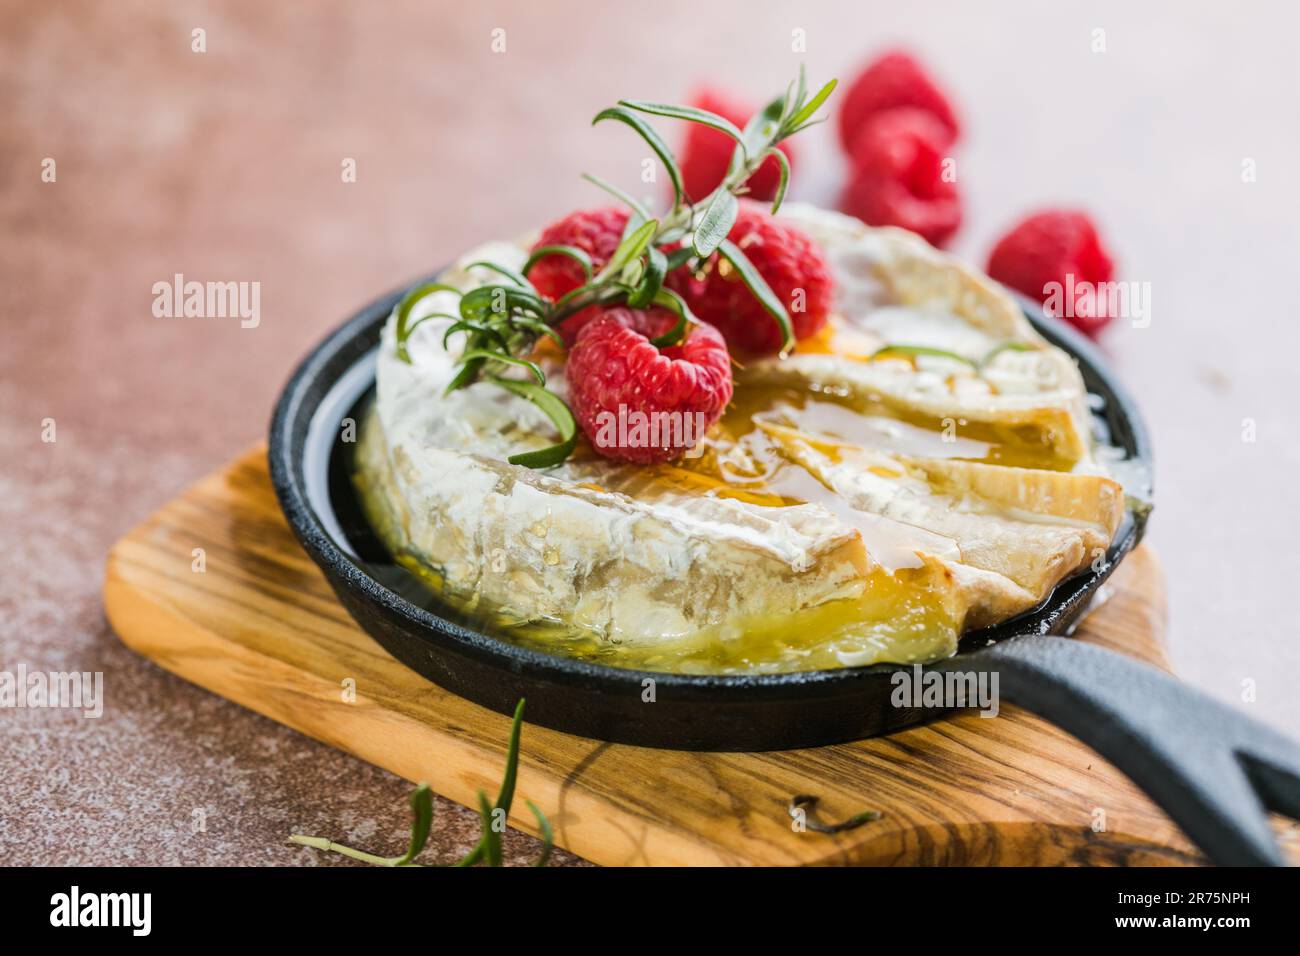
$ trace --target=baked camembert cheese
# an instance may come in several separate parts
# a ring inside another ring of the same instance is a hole
[[[378,359],[377,396],[359,442],[355,473],[370,520],[390,551],[456,609],[510,640],[620,666],[687,673],[749,673],[938,660],[954,652],[962,631],[994,624],[1039,606],[1056,585],[1104,556],[1124,513],[1124,493],[1094,457],[1085,388],[1072,358],[1042,339],[1002,288],[912,234],[789,203],[779,217],[798,226],[824,249],[836,282],[836,300],[829,324],[790,353],[746,362],[735,370],[734,397],[694,451],[675,461],[644,465],[609,460],[582,443],[567,461],[546,470],[509,464],[508,456],[555,443],[555,426],[534,404],[483,381],[448,393],[464,336],[444,336],[456,311],[456,294],[437,290],[417,303],[411,318],[424,317],[406,342],[410,362],[398,358],[396,315],[384,330]],[[495,242],[469,253],[440,280],[464,291],[501,278],[476,261],[522,269],[530,242]],[[559,349],[540,349],[542,364],[562,362]]]

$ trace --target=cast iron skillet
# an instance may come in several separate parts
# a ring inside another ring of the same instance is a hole
[[[809,747],[880,735],[942,716],[943,710],[892,705],[898,667],[888,665],[757,676],[689,676],[611,668],[526,649],[473,629],[390,559],[361,516],[350,480],[352,443],[343,439],[373,396],[376,349],[382,325],[404,289],[368,305],[316,348],[293,374],[278,403],[271,423],[269,457],[274,486],[291,528],[357,622],[398,659],[443,688],[507,715],[521,696],[528,699],[528,720],[559,730],[601,740],[672,749],[742,751]],[[956,657],[931,666],[932,670],[997,677],[1000,700],[1014,702],[1057,724],[1102,754],[1149,794],[1213,861],[1224,864],[1282,864],[1263,807],[1300,816],[1300,746],[1145,664],[1059,635],[1068,635],[1114,568],[1136,545],[1144,532],[1145,514],[1130,509],[1103,564],[1060,585],[1043,606],[1016,619],[964,637]],[[1045,337],[1075,355],[1095,401],[1096,426],[1149,475],[1152,449],[1136,406],[1109,374],[1094,347],[1070,329],[1027,306],[1026,313]]]

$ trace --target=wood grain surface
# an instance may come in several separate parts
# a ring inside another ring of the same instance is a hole
[[[683,753],[607,744],[526,725],[518,786],[552,818],[560,845],[601,864],[1186,864],[1201,858],[1169,820],[1109,764],[1061,730],[1008,705],[996,719],[964,715],[880,739],[823,748],[764,754]],[[282,519],[260,446],[175,499],[117,543],[109,556],[104,595],[110,622],[125,643],[169,670],[253,710],[413,781],[427,779],[438,793],[468,806],[479,788],[494,790],[502,769],[509,719],[448,694],[395,661],[352,622]],[[1164,591],[1158,562],[1145,546],[1128,558],[1108,585],[1110,599],[1087,619],[1078,636],[1163,666]],[[785,807],[795,793],[815,794],[828,821],[876,808],[882,819],[836,836],[794,831]],[[346,680],[355,680],[356,701],[344,702]],[[194,571],[195,548],[203,548],[205,571]],[[512,823],[531,831],[532,820],[517,816]]]

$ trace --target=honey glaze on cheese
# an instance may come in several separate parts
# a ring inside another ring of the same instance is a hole
[[[961,615],[948,595],[932,586],[943,570],[917,554],[923,544],[927,553],[957,555],[952,540],[849,506],[842,497],[784,452],[764,426],[768,423],[802,429],[808,441],[833,443],[836,429],[847,430],[865,442],[947,456],[965,455],[978,461],[988,455],[989,444],[961,439],[945,442],[941,435],[890,417],[864,417],[833,401],[806,400],[790,389],[741,386],[726,414],[693,455],[668,464],[609,469],[600,488],[652,503],[693,495],[736,499],[761,508],[781,509],[809,504],[820,506],[858,533],[876,565],[866,576],[860,596],[827,602],[780,618],[741,619],[681,639],[640,644],[565,632],[563,628],[517,629],[527,643],[600,662],[641,669],[688,673],[755,673],[851,666],[885,659],[898,662],[931,661],[954,653]],[[891,479],[908,480],[904,471],[881,467],[881,474]]]
[[[945,573],[933,558],[919,559],[914,549],[917,540],[926,540],[933,550],[952,550],[951,541],[852,509],[799,465],[780,459],[776,450],[764,448],[764,479],[714,469],[724,437],[714,436],[711,449],[698,460],[648,467],[607,465],[587,447],[580,447],[572,466],[579,475],[589,470],[604,483],[590,487],[652,503],[670,503],[682,495],[732,497],[763,508],[786,509],[809,503],[822,505],[861,533],[877,563],[861,581],[857,594],[781,616],[742,617],[683,636],[601,635],[559,619],[518,615],[450,589],[429,556],[412,552],[404,545],[406,535],[388,502],[363,468],[355,480],[367,519],[400,565],[424,583],[440,603],[450,604],[464,622],[527,647],[609,665],[663,672],[736,674],[818,669],[888,661],[925,662],[952,655],[961,626],[961,612],[947,592],[933,586]],[[372,411],[362,423],[360,456],[371,459],[382,445],[382,428]],[[542,537],[550,531],[541,519],[533,532]],[[747,434],[759,439],[762,433],[753,429]]]
[[[604,639],[557,623],[493,621],[494,631],[521,645],[607,665],[671,673],[706,674],[751,674],[823,669],[887,662],[926,663],[953,655],[960,627],[945,595],[932,589],[932,577],[909,568],[890,572],[874,570],[866,580],[866,594],[859,598],[828,602],[783,618],[738,619],[724,628],[708,629],[690,637],[650,643],[638,643]]]
[[[681,673],[754,673],[940,659],[953,653],[962,629],[998,621],[1041,600],[1037,555],[1017,564],[998,557],[998,543],[1040,532],[1078,563],[1078,542],[1068,541],[1070,526],[1088,527],[1087,541],[1109,541],[1099,505],[1069,485],[1069,473],[1098,469],[1050,423],[1023,416],[1007,422],[927,413],[876,390],[822,380],[814,364],[807,377],[789,380],[781,366],[738,370],[734,402],[693,453],[675,462],[646,467],[609,462],[582,443],[571,460],[546,474],[599,500],[630,501],[671,514],[685,502],[695,507],[702,499],[742,503],[783,535],[795,534],[784,516],[816,509],[857,542],[860,568],[840,589],[800,601],[801,569],[811,560],[797,542],[774,549],[791,555],[789,573],[779,584],[794,592],[793,609],[779,614],[727,614],[719,623],[685,628],[672,605],[691,602],[690,555],[681,558],[682,579],[648,587],[635,610],[601,626],[518,602],[485,600],[479,587],[456,586],[441,556],[412,548],[412,515],[396,502],[408,444],[424,441],[477,454],[487,434],[517,442],[529,436],[466,391],[454,395],[450,410],[429,408],[429,423],[394,414],[391,392],[404,390],[426,402],[439,401],[443,359],[427,383],[380,358],[380,405],[389,415],[371,415],[363,428],[358,485],[369,520],[396,559],[473,624],[523,645],[617,666]],[[1028,394],[1027,408],[1043,385],[1032,355],[1004,354],[986,366],[973,364],[1001,344],[999,338],[925,310],[860,305],[869,296],[870,277],[857,274],[850,255],[831,256],[842,288],[840,312],[820,335],[801,343],[796,354],[854,365],[873,375],[911,374],[936,396],[972,400],[978,413],[981,396]],[[567,530],[540,512],[528,537],[551,571],[564,560],[556,537]],[[939,356],[878,356],[881,347],[899,342],[957,352],[967,363]],[[619,603],[623,594],[577,595],[580,608],[594,598]],[[993,469],[954,477],[946,463]],[[708,521],[688,549],[711,547]],[[859,306],[873,322],[865,327],[842,314]],[[554,387],[562,387],[562,368],[549,374]],[[992,529],[972,540],[970,527]],[[1050,521],[1037,513],[1046,499]],[[439,333],[431,321],[426,342]],[[454,513],[437,519],[455,524]]]
[[[942,421],[927,429],[884,403],[869,403],[860,411],[840,396],[740,383],[726,414],[695,453],[675,462],[648,467],[622,468],[605,477],[602,489],[655,503],[679,494],[738,499],[759,507],[785,508],[806,504],[821,506],[858,533],[878,566],[869,574],[861,597],[829,602],[776,620],[743,620],[681,640],[642,645],[565,633],[563,628],[518,628],[534,647],[553,650],[558,646],[583,659],[643,669],[688,673],[754,673],[850,666],[886,660],[903,663],[932,661],[953,654],[961,625],[961,612],[946,593],[933,587],[943,570],[926,562],[918,552],[961,560],[956,542],[922,528],[855,508],[784,450],[784,442],[802,442],[839,462],[871,449],[882,452],[878,461],[863,465],[886,483],[902,486],[919,481],[888,454],[1066,470],[1070,467],[1035,437],[988,429],[985,442],[945,431]]]

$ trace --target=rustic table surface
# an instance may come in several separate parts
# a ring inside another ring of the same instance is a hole
[[[0,3],[0,670],[103,671],[106,707],[97,721],[62,710],[10,710],[0,717],[0,861],[11,863],[333,863],[282,841],[291,829],[328,833],[376,847],[403,843],[406,783],[176,679],[122,647],[106,627],[99,596],[104,555],[114,540],[172,496],[261,437],[277,390],[302,354],[354,308],[484,238],[513,234],[597,199],[578,171],[634,182],[642,152],[627,130],[588,127],[590,116],[618,96],[679,100],[696,80],[717,80],[755,98],[781,88],[803,60],[815,79],[849,72],[885,43],[912,46],[955,92],[968,130],[956,153],[968,219],[953,248],[978,263],[1016,215],[1038,204],[1080,204],[1096,213],[1128,279],[1150,285],[1149,312],[1110,329],[1104,344],[1147,413],[1157,446],[1159,503],[1151,531],[1170,577],[1172,660],[1185,679],[1293,733],[1300,725],[1292,563],[1299,520],[1293,470],[1300,467],[1296,400],[1300,177],[1296,9],[1278,4],[1101,4],[454,3],[273,5],[256,2]],[[180,274],[190,279],[260,282],[260,320],[155,318],[153,284]],[[833,204],[843,172],[829,127],[806,134],[793,194]],[[476,816],[443,804],[434,851],[445,860],[473,843]],[[514,833],[508,845],[516,861],[534,852],[532,839]]]

